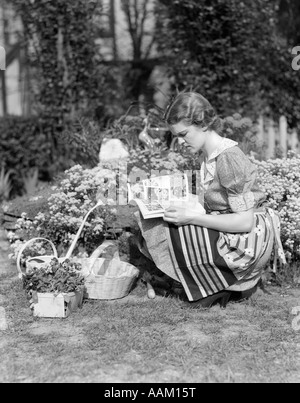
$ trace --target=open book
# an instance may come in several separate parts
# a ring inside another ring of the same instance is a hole
[[[202,205],[198,200],[198,197],[189,193],[188,181],[187,174],[183,173],[178,173],[170,175],[166,175],[154,177],[140,181],[134,184],[128,184],[128,202],[135,201],[140,210],[144,219],[150,218],[163,217],[165,210],[172,205],[175,206],[190,207],[197,210],[201,214],[205,214],[205,210]]]

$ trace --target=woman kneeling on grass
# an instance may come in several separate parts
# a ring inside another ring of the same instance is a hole
[[[271,209],[263,206],[267,198],[259,187],[256,178],[256,167],[242,151],[235,141],[222,137],[222,121],[216,114],[210,103],[200,94],[192,92],[183,92],[178,95],[167,108],[164,120],[172,132],[192,153],[204,152],[204,161],[201,167],[201,179],[204,190],[204,206],[207,214],[200,214],[186,207],[177,207],[173,206],[166,210],[163,220],[158,218],[144,220],[139,212],[135,213],[141,230],[139,246],[141,252],[151,259],[160,270],[174,279],[182,283],[188,299],[187,305],[192,308],[209,307],[218,302],[225,308],[228,301],[249,298],[256,290],[264,268],[270,257],[274,243],[278,250],[279,258],[285,263],[280,237],[280,223],[278,215]]]

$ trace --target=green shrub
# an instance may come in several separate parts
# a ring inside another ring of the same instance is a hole
[[[243,151],[246,155],[254,154],[256,158],[261,159],[263,156],[265,149],[265,144],[261,144],[258,140],[257,135],[257,128],[250,118],[243,117],[237,113],[230,116],[228,116],[223,119],[223,124],[224,126],[222,135],[231,139],[238,142],[239,146]]]
[[[51,163],[52,145],[51,140],[47,135],[40,124],[38,118],[34,117],[29,118],[17,117],[12,117],[0,118],[0,159],[5,165],[6,169],[11,170],[12,193],[11,196],[15,196],[23,191],[23,187],[22,174],[26,174],[32,167],[38,167],[41,175],[46,175],[51,168]]]
[[[192,88],[206,96],[220,114],[224,116],[238,112],[253,118],[263,113],[270,114],[275,118],[285,114],[291,127],[299,125],[300,114],[299,85],[300,75],[295,73],[291,67],[291,56],[284,41],[278,40],[276,31],[279,15],[277,2],[261,0],[246,0],[242,1],[230,0],[157,0],[157,27],[156,40],[174,87],[179,89]]]
[[[32,218],[25,212],[21,214],[21,218],[17,220],[16,227],[16,233],[11,233],[10,238],[14,251],[14,259],[23,242],[34,237],[43,237],[52,241],[56,246],[60,254],[64,255],[69,247],[77,232],[85,216],[88,212],[97,202],[99,195],[99,189],[103,190],[107,181],[111,182],[113,174],[106,169],[99,166],[92,169],[84,169],[81,165],[76,165],[65,172],[64,179],[60,180],[52,189],[52,194],[44,202],[46,206]],[[90,214],[84,226],[74,252],[79,253],[83,249],[89,255],[103,240],[103,235],[115,219],[116,211],[108,205],[103,205]]]
[[[11,170],[10,178],[12,190],[10,194],[11,198],[22,195],[26,190],[26,179],[32,175],[32,171],[38,168],[39,180],[49,181],[53,179],[57,174],[69,168],[77,163],[91,167],[97,165],[100,146],[102,138],[100,129],[96,123],[83,118],[79,118],[74,121],[67,121],[59,125],[56,124],[54,120],[48,117],[33,117],[27,118],[11,116],[0,119],[0,160],[4,165],[6,170]]]
[[[299,260],[300,252],[300,173],[299,169],[300,161],[300,155],[289,151],[287,158],[278,159],[270,159],[266,161],[260,161],[254,160],[258,167],[259,180],[261,185],[267,196],[268,205],[278,211],[279,211],[281,219],[281,238],[288,260]]]
[[[106,129],[103,135],[108,138],[117,138],[125,142],[130,149],[136,149],[139,145],[139,141],[138,137],[139,133],[143,130],[144,126],[143,120],[145,120],[140,116],[133,116],[124,114],[120,118],[113,121],[109,128]]]
[[[83,117],[79,117],[74,121],[70,121],[65,124],[64,130],[56,133],[57,145],[57,153],[61,160],[59,167],[61,171],[69,168],[76,164],[80,164],[90,168],[96,166],[99,161],[99,154],[101,143],[105,134],[99,124],[91,119]]]

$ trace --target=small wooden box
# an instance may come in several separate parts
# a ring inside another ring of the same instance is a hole
[[[83,291],[81,292],[61,293],[56,295],[53,293],[36,293],[36,298],[34,298],[33,311],[33,315],[38,317],[53,318],[64,318],[68,317],[70,313],[75,311],[82,305],[83,295]]]

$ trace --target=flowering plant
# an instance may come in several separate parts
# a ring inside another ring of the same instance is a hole
[[[84,287],[84,277],[80,274],[81,264],[77,262],[73,262],[69,259],[65,259],[62,263],[57,258],[53,257],[49,263],[41,266],[39,268],[34,266],[27,268],[25,275],[23,277],[23,284],[24,288],[29,295],[33,292],[47,293],[46,292],[58,294],[58,293],[81,292]]]
[[[299,169],[300,155],[290,151],[286,158],[270,159],[266,161],[260,161],[254,160],[258,168],[258,177],[260,184],[266,195],[268,206],[279,212],[281,221],[281,238],[288,260],[296,260],[300,255],[300,174]]]
[[[57,186],[52,187],[53,194],[46,201],[48,208],[46,212],[39,212],[33,219],[29,219],[28,214],[23,212],[15,225],[15,232],[8,233],[12,251],[10,257],[15,260],[19,250],[23,243],[34,237],[43,237],[52,240],[57,247],[59,255],[63,255],[75,236],[82,222],[84,217],[91,208],[96,205],[99,195],[99,189],[108,188],[113,180],[113,172],[98,166],[92,169],[85,169],[79,165],[75,165],[64,173],[64,179],[60,180]],[[79,239],[75,252],[78,256],[82,253],[88,253],[84,257],[88,256],[102,241],[108,226],[112,224],[116,219],[116,210],[107,204],[100,207],[91,214],[85,224]],[[32,248],[26,252],[32,256],[36,256]]]

